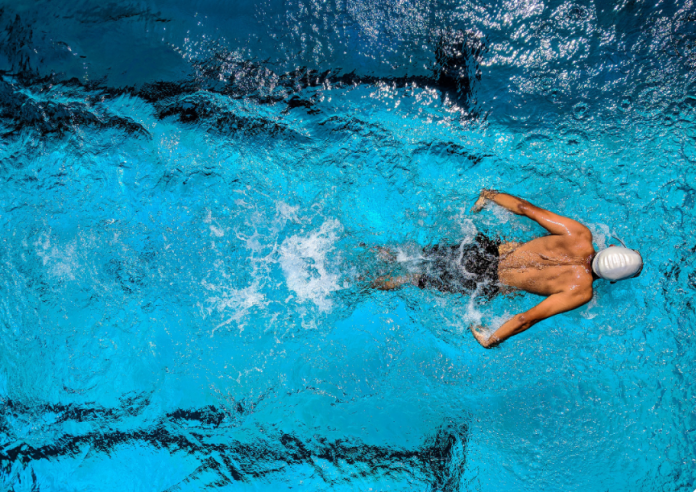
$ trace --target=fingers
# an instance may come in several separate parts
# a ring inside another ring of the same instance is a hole
[[[486,199],[482,196],[480,196],[477,200],[474,205],[469,212],[473,213],[477,213],[481,211],[485,205]]]
[[[478,343],[483,346],[486,347],[487,343],[487,340],[484,334],[478,330],[482,327],[478,326],[473,326],[473,325],[469,327],[472,333],[472,334]]]

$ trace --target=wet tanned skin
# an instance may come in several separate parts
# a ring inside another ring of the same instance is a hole
[[[540,321],[557,314],[578,308],[592,299],[594,275],[590,266],[595,253],[592,243],[592,235],[588,228],[576,221],[542,209],[522,199],[492,190],[483,190],[471,212],[479,212],[489,200],[517,214],[525,216],[537,222],[551,234],[520,245],[509,243],[501,245],[498,272],[500,282],[505,285],[547,297],[544,301],[527,311],[519,314],[507,321],[489,337],[478,327],[471,327],[472,333],[485,349],[492,347],[511,337],[524,331]]]

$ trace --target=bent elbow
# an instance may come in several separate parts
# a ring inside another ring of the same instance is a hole
[[[517,334],[518,333],[522,332],[528,329],[539,321],[539,320],[531,318],[523,314],[519,314],[517,320],[519,324],[517,329],[515,330]]]
[[[530,218],[533,213],[539,210],[538,207],[527,201],[522,199],[518,199],[521,201],[517,205],[516,210],[517,208],[517,214],[529,217]]]
[[[522,201],[516,206],[514,212],[518,215],[528,216],[529,214],[529,203]]]

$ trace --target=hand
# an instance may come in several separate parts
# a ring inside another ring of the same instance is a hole
[[[491,199],[499,193],[495,190],[489,189],[483,189],[480,193],[479,197],[471,209],[471,213],[477,213],[481,211],[485,205],[487,199]]]
[[[481,211],[485,205],[486,201],[486,198],[481,194],[470,211],[472,213],[477,213]]]
[[[471,331],[476,340],[485,348],[491,348],[495,346],[500,342],[497,338],[492,335],[489,336],[484,333],[484,327],[480,325],[473,325],[469,327]]]

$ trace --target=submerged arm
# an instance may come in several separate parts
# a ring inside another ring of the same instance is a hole
[[[494,190],[489,190],[483,189],[471,212],[477,212],[481,210],[485,204],[486,200],[490,200],[515,214],[525,216],[533,220],[546,229],[552,234],[558,235],[587,234],[591,235],[590,230],[575,220],[562,216],[541,208],[523,199],[504,193],[500,193]]]
[[[491,348],[501,343],[509,338],[522,332],[528,329],[535,324],[556,314],[572,310],[586,303],[591,299],[592,295],[591,290],[589,293],[579,294],[560,293],[552,295],[548,297],[538,305],[523,313],[517,315],[507,321],[495,331],[492,335],[488,336],[479,330],[480,327],[472,327],[470,328],[474,336],[484,348]]]

